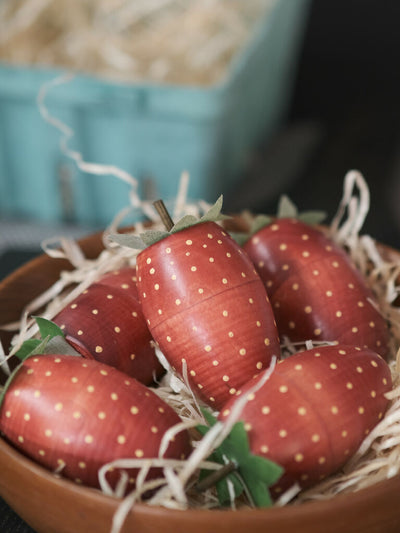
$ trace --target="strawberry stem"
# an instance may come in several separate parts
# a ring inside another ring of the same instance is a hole
[[[235,462],[230,461],[224,465],[219,469],[215,471],[202,480],[198,482],[195,486],[196,492],[202,492],[212,487],[217,483],[226,477],[231,473],[237,470],[238,466]]]
[[[161,219],[167,231],[170,231],[174,225],[174,223],[164,203],[161,199],[154,201],[153,204],[154,206],[160,216]]]

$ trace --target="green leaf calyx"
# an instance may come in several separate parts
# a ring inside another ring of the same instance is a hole
[[[217,495],[221,505],[226,505],[231,499],[232,489],[235,499],[245,492],[253,507],[268,507],[272,505],[269,487],[276,483],[283,473],[283,467],[263,457],[253,454],[250,450],[247,432],[243,422],[239,421],[233,427],[230,433],[216,450],[210,455],[209,459],[225,466],[232,463],[233,467],[225,477],[216,482]],[[210,413],[203,408],[202,413],[208,425],[198,425],[197,430],[204,436],[218,420]],[[207,473],[202,471],[200,477],[203,481]]]
[[[249,238],[265,227],[269,225],[277,219],[288,218],[294,218],[309,225],[316,225],[321,223],[326,217],[326,213],[322,211],[312,210],[300,212],[296,206],[287,195],[282,195],[279,200],[276,215],[272,216],[263,214],[258,215],[251,221],[249,231],[247,232],[232,234],[231,235],[238,244],[242,246],[249,240]]]
[[[138,250],[142,250],[173,234],[198,224],[206,222],[216,222],[228,219],[230,217],[222,213],[223,196],[221,195],[215,203],[204,215],[199,218],[192,215],[186,215],[176,222],[169,231],[163,230],[149,230],[138,235],[136,234],[113,234],[109,237],[111,241],[115,242],[121,246],[132,248]]]

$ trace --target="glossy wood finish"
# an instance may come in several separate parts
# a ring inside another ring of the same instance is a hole
[[[344,250],[320,231],[295,218],[281,218],[274,223],[263,227],[248,240],[244,247],[255,265],[268,291],[281,338],[286,336],[293,342],[302,341],[306,338],[322,341],[336,341],[342,344],[355,344],[372,349],[384,357],[388,352],[389,333],[385,319],[377,309],[374,296]]]
[[[398,496],[400,492],[400,475],[359,492],[335,497],[329,501],[303,504],[263,510],[217,511],[175,511],[139,504],[130,512],[121,533],[214,533],[264,533],[268,531],[276,533],[338,533],[398,533],[400,529],[400,508],[398,504]],[[95,490],[76,485],[72,482],[58,478],[22,455],[0,438],[0,494],[19,515],[39,533],[86,533],[91,530],[100,533],[109,533],[113,516],[118,507],[118,501]],[[22,267],[0,283],[0,324],[17,319],[24,305],[31,299],[56,280],[61,269],[68,267],[68,262],[41,256]],[[82,241],[83,250],[91,257],[96,256],[102,247],[100,235],[94,235]],[[399,259],[397,252],[385,249],[390,254]],[[0,332],[2,340],[7,336]]]
[[[142,299],[142,309],[153,337],[171,365],[182,375],[185,362],[189,385],[205,403],[218,410],[229,400],[236,391],[262,369],[268,368],[273,356],[280,357],[280,345],[273,312],[263,284],[251,261],[234,240],[214,222],[205,222],[175,233],[144,250],[137,257],[137,287]],[[238,309],[242,313],[238,321]]]

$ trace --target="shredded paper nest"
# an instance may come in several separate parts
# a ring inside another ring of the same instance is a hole
[[[275,0],[169,0],[3,0],[0,4],[0,59],[18,65],[41,65],[66,68],[111,79],[132,82],[140,81],[206,85],[218,82],[223,78],[234,55],[247,43],[256,23],[261,16],[267,16]]]
[[[343,470],[303,493],[296,486],[286,492],[274,505],[299,505],[306,501],[328,499],[340,494],[356,491],[399,474],[400,464],[400,359],[398,353],[400,342],[400,310],[397,304],[400,288],[400,261],[394,251],[377,243],[374,239],[361,233],[370,202],[368,186],[359,172],[351,171],[345,176],[343,197],[336,215],[327,230],[331,238],[346,250],[376,295],[381,312],[388,322],[391,330],[391,353],[389,362],[393,379],[393,389],[388,395],[390,405],[385,416],[366,438],[355,455],[350,459]],[[103,274],[127,265],[135,266],[137,251],[120,247],[106,238],[111,233],[116,233],[123,224],[125,216],[132,211],[144,216],[152,222],[154,229],[161,229],[161,222],[151,203],[141,200],[136,192],[137,184],[135,179],[122,170],[84,162],[79,153],[68,150],[67,141],[71,133],[68,127],[47,114],[42,99],[40,106],[44,118],[63,133],[62,150],[82,168],[95,174],[110,174],[131,183],[130,205],[120,213],[104,232],[104,251],[94,260],[87,259],[77,243],[61,237],[43,243],[44,250],[50,257],[67,258],[73,266],[73,270],[62,272],[58,281],[36,299],[27,305],[19,322],[1,327],[16,332],[11,353],[6,356],[4,350],[0,350],[3,361],[2,369],[7,370],[7,358],[16,352],[23,341],[37,334],[37,326],[30,316],[40,311],[42,317],[51,319],[78,295]],[[123,498],[114,519],[112,533],[119,531],[126,515],[135,503],[142,500],[142,495],[150,489],[155,489],[151,498],[146,500],[147,504],[185,510],[189,508],[214,508],[218,506],[217,496],[212,488],[199,495],[193,488],[199,469],[217,470],[221,465],[206,460],[229,433],[238,420],[247,396],[240,399],[226,421],[216,423],[202,439],[194,441],[194,451],[187,461],[133,459],[119,460],[103,467],[99,474],[103,493],[122,496],[127,480],[122,476],[120,485],[113,491],[106,481],[106,470],[111,467],[141,467],[134,492]],[[185,377],[181,379],[173,373],[162,353],[158,352],[160,360],[167,370],[165,377],[154,391],[176,410],[183,422],[167,432],[161,445],[160,456],[175,432],[204,423],[198,402],[192,393]],[[200,216],[210,207],[203,201],[190,202],[187,197],[189,176],[184,173],[171,212],[172,217],[177,219],[186,214]],[[161,479],[146,481],[146,473],[151,466],[162,466],[164,475]],[[303,347],[286,344],[281,348],[288,354],[311,346],[307,341]],[[265,383],[274,369],[274,360],[260,384]],[[233,509],[250,504],[244,500],[239,502],[232,500]],[[138,221],[134,231],[139,234],[144,231],[144,225]]]

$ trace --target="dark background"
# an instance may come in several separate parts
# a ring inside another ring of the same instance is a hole
[[[331,212],[332,200],[335,207],[341,192],[341,182],[346,171],[355,167],[361,171],[369,184],[371,195],[371,210],[366,226],[375,237],[395,246],[400,244],[400,44],[400,1],[356,0],[316,0],[313,5],[290,116],[290,120],[318,119],[326,127],[326,136],[304,176],[304,184],[300,180],[293,193],[306,208],[320,205]]]
[[[294,92],[286,123],[273,141],[257,151],[240,188],[228,197],[227,208],[251,207],[264,212],[275,212],[280,187],[285,185],[285,191],[301,210],[322,208],[332,217],[341,198],[344,174],[350,169],[356,168],[362,172],[369,185],[371,194],[371,209],[364,230],[380,240],[395,247],[400,247],[400,34],[400,1],[393,0],[314,0],[312,6],[300,57]],[[12,249],[0,257],[0,278],[40,250]],[[0,499],[0,532],[5,533],[27,533],[32,531],[16,518]]]
[[[335,213],[342,194],[343,178],[349,169],[359,169],[368,183],[371,195],[371,208],[363,230],[386,243],[395,246],[400,246],[400,34],[400,3],[396,0],[313,0],[300,59],[294,93],[287,121],[283,130],[272,143],[258,153],[243,187],[228,199],[233,208],[249,207],[274,213],[279,194],[266,197],[272,190],[267,180],[281,180],[287,184],[283,191],[302,209],[324,209],[330,217]]]

